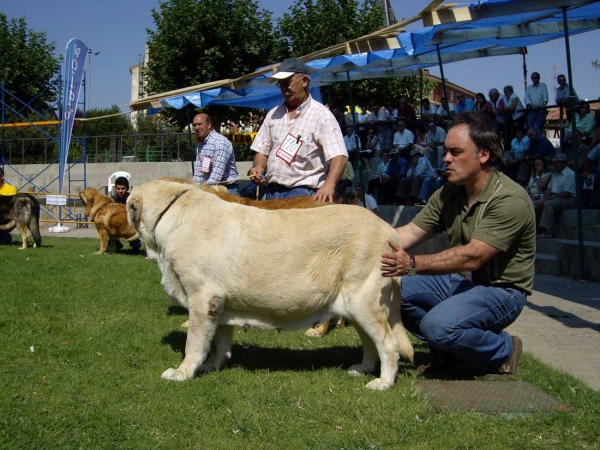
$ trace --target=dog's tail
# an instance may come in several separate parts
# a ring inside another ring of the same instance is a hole
[[[401,288],[400,279],[395,276],[392,280],[392,289],[390,310],[388,318],[388,322],[398,342],[399,346],[398,351],[401,357],[411,363],[414,363],[414,349],[408,337],[406,330],[403,325],[400,311],[401,301]]]
[[[5,231],[11,231],[16,227],[16,223],[14,219],[14,217],[11,221],[5,224],[1,224],[0,226],[0,230]]]

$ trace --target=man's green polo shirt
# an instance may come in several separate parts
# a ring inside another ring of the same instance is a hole
[[[474,282],[485,285],[504,283],[512,284],[530,295],[532,291],[534,270],[536,229],[534,208],[529,196],[523,188],[503,174],[492,169],[491,177],[476,203],[469,210],[464,187],[447,183],[433,194],[422,211],[413,219],[413,223],[427,232],[439,232],[448,231],[451,247],[469,244],[471,239],[477,239],[499,249],[499,253],[471,274]]]

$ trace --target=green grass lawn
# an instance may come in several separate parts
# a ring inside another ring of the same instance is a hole
[[[303,332],[287,333],[257,330],[236,330],[232,358],[224,370],[179,383],[159,378],[164,369],[180,365],[185,342],[185,330],[179,326],[187,319],[186,310],[173,306],[161,287],[158,266],[138,254],[95,255],[98,240],[48,237],[42,248],[20,251],[18,243],[0,250],[0,449],[106,448],[113,449],[261,448],[268,449],[324,448],[329,449],[457,449],[569,449],[600,448],[600,394],[569,376],[555,371],[525,354],[518,378],[531,383],[574,407],[574,412],[498,415],[439,412],[412,387],[417,376],[414,367],[401,363],[396,385],[386,392],[372,392],[363,387],[372,377],[350,378],[344,369],[361,360],[360,340],[352,327],[335,330],[322,339],[305,338]],[[426,347],[416,344],[417,357],[425,358]]]

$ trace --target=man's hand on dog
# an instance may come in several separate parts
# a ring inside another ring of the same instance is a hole
[[[388,242],[394,252],[387,252],[382,254],[381,262],[382,264],[380,268],[384,277],[388,277],[401,276],[405,274],[410,266],[410,257],[399,245],[391,241]]]

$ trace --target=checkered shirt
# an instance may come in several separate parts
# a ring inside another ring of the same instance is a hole
[[[330,160],[337,156],[348,156],[339,124],[331,112],[324,106],[310,97],[297,108],[295,118],[289,120],[285,103],[269,111],[252,144],[251,149],[268,157],[266,177],[268,183],[276,183],[286,187],[305,186],[317,189],[321,187],[325,181]],[[288,133],[304,142],[290,165],[276,155],[277,151]]]
[[[230,141],[222,135],[213,130],[204,141],[200,141],[197,148],[197,155],[193,180],[196,184],[213,183],[224,181],[234,182],[239,176],[236,165],[234,154],[233,147]],[[210,168],[208,173],[202,172],[202,160],[206,157],[211,159]]]

